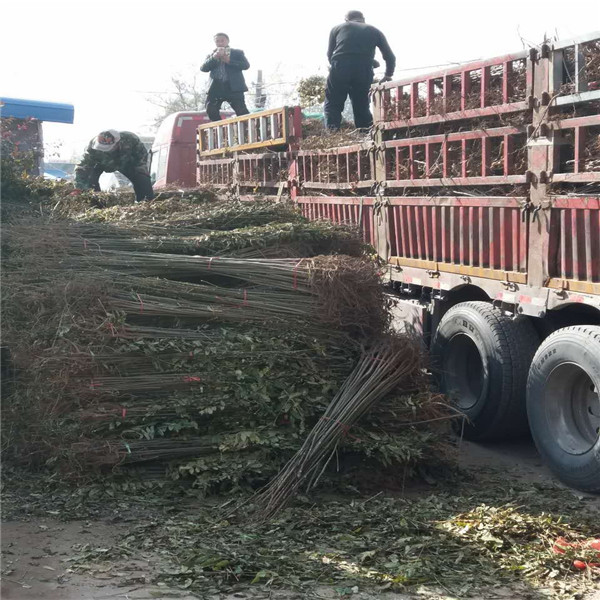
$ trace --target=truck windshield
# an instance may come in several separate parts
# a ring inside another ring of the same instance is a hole
[[[164,145],[156,149],[153,149],[151,156],[150,174],[152,184],[165,177],[168,151],[168,145]]]

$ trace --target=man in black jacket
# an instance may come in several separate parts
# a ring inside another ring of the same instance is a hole
[[[386,63],[385,75],[380,82],[390,81],[395,68],[395,57],[383,33],[373,26],[365,24],[364,15],[358,11],[349,11],[346,15],[344,23],[337,26],[331,30],[327,55],[330,63],[330,72],[327,82],[324,109],[326,125],[329,129],[336,130],[340,128],[343,108],[348,94],[351,100],[356,128],[367,129],[372,126],[373,121],[369,105],[369,90],[373,80],[373,69],[375,50],[379,49]]]
[[[250,113],[244,101],[244,92],[248,90],[242,71],[248,69],[250,65],[242,50],[229,48],[229,37],[223,33],[219,33],[214,36],[216,48],[206,59],[201,67],[201,71],[210,73],[211,83],[208,91],[206,108],[209,118],[213,121],[221,120],[220,109],[223,102],[227,101],[238,116]]]

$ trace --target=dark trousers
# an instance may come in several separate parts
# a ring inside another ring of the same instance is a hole
[[[148,200],[152,200],[154,196],[150,175],[147,170],[143,171],[142,169],[120,170],[119,172],[129,179],[133,186],[137,201]],[[92,173],[90,179],[90,184],[95,191],[100,191],[99,178],[104,171],[96,169]]]
[[[216,121],[221,120],[220,111],[223,102],[228,102],[237,116],[248,114],[250,113],[245,103],[244,92],[232,92],[228,81],[223,82],[215,81],[212,84],[207,96],[206,110],[210,121]]]
[[[373,79],[372,61],[357,61],[353,59],[339,59],[333,61],[331,67],[326,86],[324,109],[326,126],[330,129],[336,130],[340,128],[345,101],[349,94],[351,100],[356,128],[366,129],[372,126],[373,120],[370,108],[369,92]]]
[[[133,170],[121,171],[122,174],[130,180],[133,185],[136,196],[136,200],[140,201],[145,200],[152,200],[154,196],[153,191],[150,174],[149,174],[148,170],[143,171],[140,169],[135,169]]]

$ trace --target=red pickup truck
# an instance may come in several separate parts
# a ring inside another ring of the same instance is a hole
[[[194,187],[196,183],[196,163],[197,131],[198,125],[210,122],[205,111],[176,112],[165,118],[158,130],[151,150],[150,165],[151,176],[154,189],[159,189],[169,185],[185,187]],[[231,117],[234,113],[230,111],[222,111],[220,115],[224,118]]]

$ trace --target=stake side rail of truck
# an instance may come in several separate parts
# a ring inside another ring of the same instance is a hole
[[[388,265],[388,279],[395,298],[396,323],[424,335],[441,388],[466,415],[465,435],[474,440],[494,440],[523,434],[529,428],[542,457],[562,481],[581,490],[600,492],[600,32],[569,41],[543,44],[540,48],[372,87],[374,122],[371,139],[363,144],[318,151],[299,151],[299,109],[285,108],[200,126],[196,182],[235,189],[241,198],[256,193],[281,196],[285,189],[308,218],[355,224]]]

